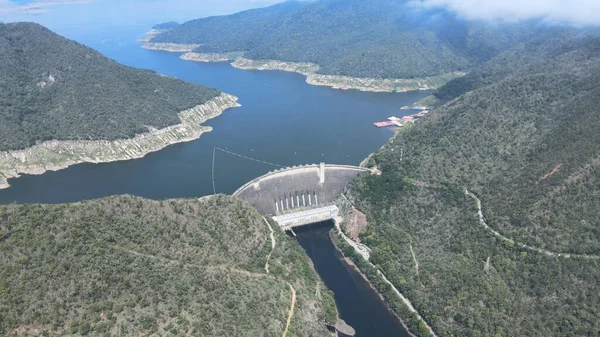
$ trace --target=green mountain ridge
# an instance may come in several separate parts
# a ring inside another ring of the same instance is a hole
[[[544,60],[580,48],[588,43],[592,43],[600,34],[600,30],[593,28],[576,29],[565,27],[551,28],[528,41],[522,42],[501,53],[482,65],[470,70],[465,76],[451,80],[432,94],[444,103],[475,89],[495,83],[513,74],[522,68],[530,64],[544,62]]]
[[[245,57],[258,60],[265,59],[314,63],[320,66],[319,73],[366,78],[412,78],[432,76],[468,69],[483,63],[518,42],[529,39],[540,28],[535,22],[510,25],[490,25],[483,22],[465,21],[446,11],[418,9],[408,1],[386,0],[365,1],[355,0],[323,0],[309,3],[288,2],[270,7],[242,12],[231,15],[192,20],[153,38],[152,42],[163,42],[202,45],[194,51],[202,53],[244,52]]]
[[[0,334],[4,336],[17,335],[104,335],[251,336],[279,336],[284,331],[291,303],[290,284],[298,296],[289,332],[296,336],[328,335],[325,323],[335,321],[337,315],[332,295],[322,284],[300,246],[279,230],[275,231],[276,246],[269,259],[270,273],[266,275],[264,267],[271,249],[269,229],[259,214],[248,204],[232,197],[218,196],[201,200],[178,200],[152,201],[130,196],[120,196],[68,205],[18,205],[0,206]],[[322,287],[319,297],[314,291]]]
[[[0,24],[0,151],[23,149],[47,140],[110,140],[131,138],[152,128],[158,129],[179,123],[179,112],[201,104],[219,95],[221,91],[187,83],[177,79],[160,76],[151,71],[134,69],[120,64],[83,45],[59,36],[42,26],[31,23]]]
[[[597,336],[600,332],[600,297],[597,291],[597,281],[600,277],[600,169],[600,89],[597,84],[600,73],[600,39],[598,35],[584,33],[551,36],[539,40],[537,49],[519,48],[481,68],[480,74],[491,74],[489,79],[475,81],[472,87],[460,87],[449,95],[449,102],[435,109],[412,127],[402,130],[370,160],[383,171],[382,177],[368,177],[355,183],[349,193],[357,206],[368,215],[370,224],[361,235],[362,242],[373,248],[372,260],[412,302],[420,313],[440,336]],[[474,192],[481,201],[484,219],[491,229],[487,229],[480,223],[476,201],[465,193],[466,189]],[[515,68],[500,72],[503,62]],[[500,239],[491,230],[497,231],[509,240]],[[448,89],[462,80],[446,83]]]

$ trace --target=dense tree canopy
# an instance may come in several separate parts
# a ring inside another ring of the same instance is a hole
[[[600,257],[600,86],[600,38],[596,35],[585,33],[539,41],[538,48],[526,47],[503,56],[478,70],[480,75],[492,70],[490,79],[474,81],[474,87],[460,87],[448,98],[458,97],[435,109],[412,127],[402,130],[370,160],[383,171],[383,176],[362,178],[351,189],[351,197],[370,219],[370,225],[361,235],[362,241],[375,249],[371,259],[409,298],[439,335],[450,336],[595,336],[600,334],[600,297],[597,290],[600,260],[564,255],[575,254]],[[502,240],[480,224],[476,201],[465,194],[465,189],[473,190],[482,202],[484,216],[488,225],[509,240]],[[509,66],[516,66],[505,73],[497,71],[502,59]],[[525,248],[521,244],[545,250],[552,255]],[[459,83],[468,83],[463,80],[447,83],[447,90]]]
[[[291,302],[291,293],[288,282],[294,286],[298,299],[290,330],[296,336],[323,336],[327,334],[325,323],[334,321],[337,314],[332,296],[324,287],[298,244],[279,230],[275,232],[277,245],[270,258],[270,274],[266,275],[264,268],[271,246],[268,227],[258,213],[249,205],[240,200],[220,195],[202,200],[170,200],[157,202],[129,196],[121,196],[69,205],[13,205],[0,207],[0,335],[7,336],[12,334],[121,336],[125,335],[222,336],[280,336],[284,330]],[[322,288],[317,297],[315,289]]]
[[[202,45],[195,51],[204,53],[243,51],[246,57],[252,59],[269,59],[317,63],[321,68],[319,73],[359,77],[390,78],[408,78],[432,76],[459,70],[465,70],[489,59],[516,43],[532,36],[539,29],[532,23],[509,25],[490,25],[480,22],[467,22],[446,11],[418,9],[407,1],[389,0],[322,0],[308,3],[289,2],[262,9],[251,10],[227,16],[212,17],[190,21],[154,38],[153,42],[191,43]]]
[[[121,65],[89,48],[59,36],[37,24],[29,23],[0,24],[0,151],[27,148],[39,142],[53,139],[64,140],[109,140],[129,138],[153,128],[160,128],[179,123],[178,112],[203,103],[221,93],[217,90],[187,83],[177,79],[161,76],[150,71],[136,69]]]

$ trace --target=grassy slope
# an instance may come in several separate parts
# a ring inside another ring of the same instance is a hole
[[[41,141],[50,140],[106,139],[110,140],[127,138],[148,131],[149,127],[160,128],[179,123],[178,112],[203,103],[221,93],[217,90],[190,84],[177,79],[162,77],[150,71],[135,69],[121,65],[82,45],[59,36],[37,24],[29,23],[0,24],[0,150],[22,149]],[[40,83],[47,83],[43,88]]]
[[[0,206],[0,333],[34,331],[59,334],[157,335],[256,336],[274,336],[283,333],[292,295],[285,280],[292,283],[298,294],[298,302],[292,325],[298,336],[321,335],[325,333],[325,313],[320,309],[331,305],[327,298],[316,298],[315,290],[320,283],[300,247],[280,232],[277,239],[281,245],[273,255],[271,276],[264,276],[264,264],[271,247],[268,237],[268,228],[259,215],[249,205],[230,197],[219,196],[206,200],[187,200],[151,201],[134,197],[122,196],[70,205],[43,206],[39,205]],[[335,316],[335,308],[328,307],[328,316]]]
[[[358,205],[369,214],[372,226],[361,237],[376,250],[372,260],[404,291],[439,334],[475,336],[488,335],[597,335],[600,330],[600,298],[597,291],[598,261],[550,257],[502,243],[479,225],[474,201],[464,196],[464,187],[474,190],[482,200],[484,213],[490,226],[515,241],[561,253],[600,254],[599,149],[599,113],[600,39],[592,38],[574,48],[560,50],[544,60],[526,65],[498,82],[466,94],[436,109],[414,127],[401,132],[373,158],[385,175],[362,180],[352,189]],[[412,244],[421,270],[417,276],[410,250]],[[410,179],[424,181],[430,185],[416,187]],[[558,166],[556,173],[540,180]],[[483,270],[489,256],[490,268]]]
[[[324,0],[308,4],[286,3],[263,9],[242,12],[233,15],[193,20],[156,37],[152,42],[201,43],[198,52],[221,52],[244,51],[246,57],[253,59],[269,59],[317,63],[321,68],[319,73],[359,77],[392,78],[407,78],[433,76],[468,68],[492,57],[517,42],[528,37],[535,28],[527,25],[493,27],[477,22],[465,22],[444,11],[422,11],[402,1],[392,0],[361,1],[357,0]]]

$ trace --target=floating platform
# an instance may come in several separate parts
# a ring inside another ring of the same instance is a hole
[[[379,128],[390,126],[396,126],[395,121],[385,121],[381,122],[378,122],[374,123],[375,126]]]

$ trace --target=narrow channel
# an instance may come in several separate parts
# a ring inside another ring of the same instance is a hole
[[[410,336],[399,320],[388,308],[386,304],[363,277],[350,265],[344,259],[342,255],[335,247],[329,235],[334,223],[330,221],[300,228],[295,230],[298,241],[312,261],[317,272],[328,288],[334,292],[336,303],[338,307],[339,316],[356,330],[356,337],[401,337]]]

